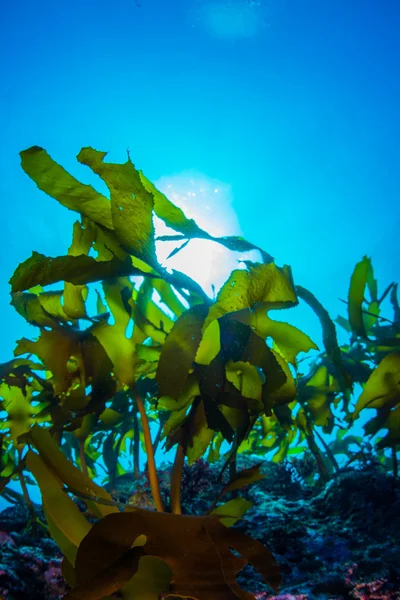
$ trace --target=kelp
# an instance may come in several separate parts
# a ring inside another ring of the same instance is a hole
[[[247,562],[256,567],[275,591],[281,579],[275,559],[263,545],[231,528],[252,505],[241,497],[219,504],[225,494],[262,479],[259,466],[237,473],[235,463],[237,453],[272,454],[272,461],[279,463],[307,448],[317,463],[320,479],[325,481],[338,466],[333,450],[318,432],[331,433],[340,422],[334,411],[342,401],[348,428],[361,412],[373,406],[379,414],[366,425],[366,434],[375,436],[383,426],[390,432],[377,445],[377,451],[390,446],[394,459],[399,441],[399,396],[397,388],[400,312],[394,283],[379,297],[370,259],[366,257],[355,267],[348,292],[348,317],[335,320],[351,337],[349,344],[339,346],[335,324],[326,310],[310,291],[295,283],[290,266],[278,267],[269,253],[238,236],[213,237],[188,218],[128,160],[123,165],[105,162],[106,153],[83,147],[77,158],[103,180],[109,191],[109,198],[77,180],[37,145],[21,153],[23,169],[43,191],[80,216],[73,226],[72,241],[66,256],[48,257],[36,252],[16,269],[10,280],[12,304],[25,320],[39,329],[38,340],[18,340],[14,360],[0,366],[0,407],[6,414],[1,423],[2,440],[0,492],[7,490],[7,482],[17,477],[25,481],[29,470],[40,486],[48,529],[64,553],[63,572],[72,589],[66,598],[105,598],[117,591],[125,598],[191,597],[206,600],[213,598],[255,598],[237,585],[236,576]],[[194,279],[158,263],[155,248],[156,240],[181,243],[173,252],[180,252],[193,237],[217,242],[235,252],[260,251],[261,263],[246,261],[232,272],[212,302]],[[223,441],[230,444],[219,479],[230,465],[230,476],[205,515],[182,515],[180,488],[184,460],[191,464],[206,454],[209,461],[219,460]],[[113,486],[119,476],[128,473],[121,462],[121,452],[133,453],[135,477],[139,474],[139,446],[147,452],[149,483],[156,511],[126,505],[122,512],[108,492],[94,482],[100,456],[106,470],[105,480]],[[303,300],[315,311],[321,323],[324,347],[322,352],[305,332],[270,315],[271,311],[294,309]],[[166,506],[160,492],[154,455],[159,442],[175,452],[170,488],[170,504]],[[68,494],[78,496],[99,520],[92,527]],[[153,214],[176,232],[173,236],[155,237]],[[341,424],[339,449],[351,459],[349,441]],[[300,364],[309,352],[319,352],[307,372],[300,373]],[[381,303],[390,300],[394,313],[394,321],[382,318]],[[363,386],[363,392],[352,411],[350,404],[355,382]],[[158,434],[153,442],[149,423],[157,422]],[[44,287],[60,283],[60,289],[48,291]]]

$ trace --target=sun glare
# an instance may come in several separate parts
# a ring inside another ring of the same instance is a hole
[[[232,204],[232,194],[229,186],[199,173],[182,173],[178,175],[162,178],[155,184],[175,205],[182,209],[186,216],[195,220],[198,226],[214,236],[241,235],[238,219]],[[163,266],[179,270],[183,272],[199,283],[206,293],[212,297],[219,289],[226,280],[233,269],[241,267],[237,260],[245,256],[230,251],[220,244],[206,240],[194,239],[189,242],[187,246],[171,258],[167,258],[174,248],[178,247],[183,242],[157,242],[156,246],[158,259]],[[156,236],[177,233],[169,229],[159,218],[155,217]]]

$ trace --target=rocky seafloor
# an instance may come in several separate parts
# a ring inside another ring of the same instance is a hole
[[[400,600],[400,481],[376,466],[356,470],[350,469],[336,475],[325,485],[307,485],[294,470],[286,465],[264,462],[261,471],[267,475],[264,479],[239,491],[239,495],[253,501],[253,506],[235,526],[263,543],[274,555],[280,565],[283,581],[279,595],[275,594],[252,567],[247,565],[236,579],[243,589],[253,593],[257,600],[382,600]],[[40,528],[35,531],[27,527],[29,514],[25,506],[9,506],[0,515],[0,600],[60,600],[69,588],[60,571],[62,555],[54,541]],[[188,514],[203,514],[214,501],[218,487],[217,479],[222,463],[210,464],[200,459],[190,467],[185,466],[182,484],[182,510]],[[121,476],[111,493],[121,506],[134,494],[137,499],[137,505],[151,507],[147,479],[145,475],[134,482],[132,476]],[[161,490],[167,507],[170,466],[162,465],[159,470]],[[257,459],[238,457],[238,470],[259,463]],[[45,521],[41,508],[37,506],[38,517]],[[222,501],[228,500],[233,496],[227,494]],[[77,500],[78,505],[84,510],[81,500]]]

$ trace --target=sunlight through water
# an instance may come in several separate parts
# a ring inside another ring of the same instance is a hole
[[[215,237],[229,235],[242,235],[237,216],[232,204],[232,193],[229,185],[210,178],[200,173],[184,172],[176,175],[163,177],[156,182],[156,186],[177,206],[182,209],[188,218],[193,218],[200,227]],[[244,267],[237,260],[259,254],[255,252],[243,254],[235,253],[215,242],[197,239],[193,239],[178,253],[169,259],[167,258],[174,248],[179,247],[182,243],[158,241],[156,245],[158,260],[164,266],[182,271],[200,284],[207,294],[211,296],[219,289],[226,280],[232,270]],[[176,234],[173,230],[167,228],[161,219],[155,217],[156,236]]]

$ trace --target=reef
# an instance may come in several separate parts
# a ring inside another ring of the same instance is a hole
[[[253,593],[258,600],[354,600],[399,600],[400,594],[400,482],[376,467],[367,467],[361,470],[349,469],[320,488],[304,483],[288,464],[281,465],[265,462],[260,470],[267,476],[256,485],[242,491],[241,495],[254,504],[239,527],[245,532],[269,547],[277,558],[283,575],[283,582],[279,594],[275,596],[254,569],[246,567],[237,579],[243,589]],[[25,531],[30,516],[25,506],[14,506],[0,513],[0,541],[1,545],[0,592],[6,600],[59,600],[70,588],[61,573],[62,554],[53,540],[42,531]],[[195,464],[184,467],[182,505],[184,513],[201,515],[214,500],[221,462],[212,465],[200,458]],[[125,476],[118,478],[111,492],[113,497],[121,507],[134,497],[138,505],[155,511],[148,488],[148,478],[143,474],[137,481]],[[161,492],[166,505],[169,501],[169,482],[171,467],[164,464],[159,470]],[[254,458],[239,456],[238,467],[244,469],[254,465]],[[35,506],[40,519],[46,520],[40,507]],[[77,499],[78,504],[84,511],[84,504]]]

